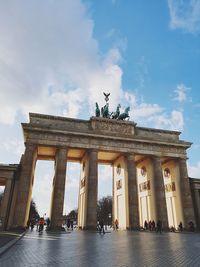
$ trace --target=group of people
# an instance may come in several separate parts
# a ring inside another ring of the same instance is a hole
[[[144,223],[144,228],[142,229],[147,230],[159,232],[161,233],[162,231],[162,221],[160,220],[158,220],[156,224],[154,220],[147,222],[147,220],[145,220]],[[173,226],[172,226],[168,229],[172,232],[175,232],[177,230],[181,232],[183,231],[183,225],[181,221],[178,226],[178,229],[177,229]],[[188,228],[189,231],[194,232],[195,230],[194,224],[191,220],[188,224],[189,227]]]
[[[32,229],[33,231],[35,224],[36,226],[36,230],[39,232],[43,231],[44,227],[45,224],[48,230],[50,226],[50,220],[48,217],[45,222],[44,217],[40,217],[40,218],[35,220],[35,219],[28,220],[27,225],[28,229],[30,227],[32,232]]]
[[[155,231],[161,233],[162,233],[162,222],[163,221],[159,220],[157,222],[156,224],[154,220],[147,222],[147,220],[145,220],[144,223],[144,228],[143,228],[144,230]]]
[[[104,223],[104,222],[102,219],[98,222],[97,227],[97,228],[100,234],[102,233],[105,234]],[[113,228],[114,230],[118,230],[119,226],[118,219],[116,219],[113,223]]]
[[[146,230],[155,231],[155,226],[156,228],[155,222],[153,219],[151,222],[151,219],[148,223],[147,220],[145,220],[144,225],[144,229]]]

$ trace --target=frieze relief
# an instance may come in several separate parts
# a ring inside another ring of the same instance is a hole
[[[91,119],[91,125],[93,130],[101,132],[104,131],[112,133],[110,134],[122,135],[120,134],[127,135],[132,135],[134,134],[134,130],[135,124],[133,123],[130,124],[130,123],[119,121],[114,121],[107,119],[103,119],[99,120],[95,119]]]

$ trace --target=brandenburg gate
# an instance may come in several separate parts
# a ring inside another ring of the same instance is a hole
[[[84,120],[30,113],[30,123],[22,123],[25,145],[25,151],[14,173],[14,178],[8,184],[6,193],[10,198],[3,201],[10,205],[6,216],[6,225],[7,229],[26,226],[28,219],[34,181],[34,172],[37,160],[53,160],[55,164],[55,171],[52,188],[50,221],[52,229],[60,229],[63,222],[63,211],[67,162],[72,161],[80,162],[81,168],[78,202],[78,228],[87,230],[96,229],[97,221],[98,171],[98,163],[111,164],[113,169],[113,219],[118,219],[120,229],[138,229],[143,226],[145,220],[161,220],[165,229],[171,226],[177,228],[179,223],[183,222],[183,227],[187,228],[190,221],[195,223],[195,219],[186,162],[187,158],[186,150],[191,146],[191,142],[186,142],[179,139],[180,132],[140,127],[131,121],[112,119],[96,115],[88,120]]]

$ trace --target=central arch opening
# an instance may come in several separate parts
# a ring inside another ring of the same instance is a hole
[[[103,220],[106,230],[112,227],[113,215],[113,211],[112,213],[113,207],[113,168],[112,164],[104,164],[100,163],[99,165],[98,163],[98,192],[97,213],[97,221],[99,222]]]

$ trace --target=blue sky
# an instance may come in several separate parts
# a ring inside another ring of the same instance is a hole
[[[0,2],[0,142],[1,146],[0,155],[0,163],[18,163],[23,149],[23,137],[20,123],[28,121],[28,112],[34,112],[87,119],[94,114],[95,104],[97,100],[101,106],[104,102],[103,91],[111,93],[110,104],[113,111],[120,102],[123,108],[129,105],[131,109],[131,119],[141,126],[182,131],[181,139],[193,142],[192,146],[188,151],[188,165],[189,175],[193,177],[200,177],[200,126],[200,81],[200,0],[165,0],[161,1],[129,0],[105,0],[101,1],[83,0],[62,0],[58,1],[48,0],[41,1],[35,0],[25,1],[9,0]],[[45,177],[47,182],[52,173],[48,172],[49,168],[45,165],[38,167],[38,177]],[[34,191],[36,197],[38,190],[42,189],[45,196],[48,188],[40,184]],[[73,173],[71,177],[78,176],[77,167],[71,165],[69,173]],[[77,190],[76,183],[69,179],[68,184]],[[66,209],[72,208],[77,204],[75,199]],[[107,194],[106,190],[101,185],[100,194]],[[106,177],[105,167],[101,168],[102,176]],[[41,206],[42,213],[46,210],[47,206]],[[35,199],[40,202],[39,196]],[[72,199],[76,195],[75,190]]]

